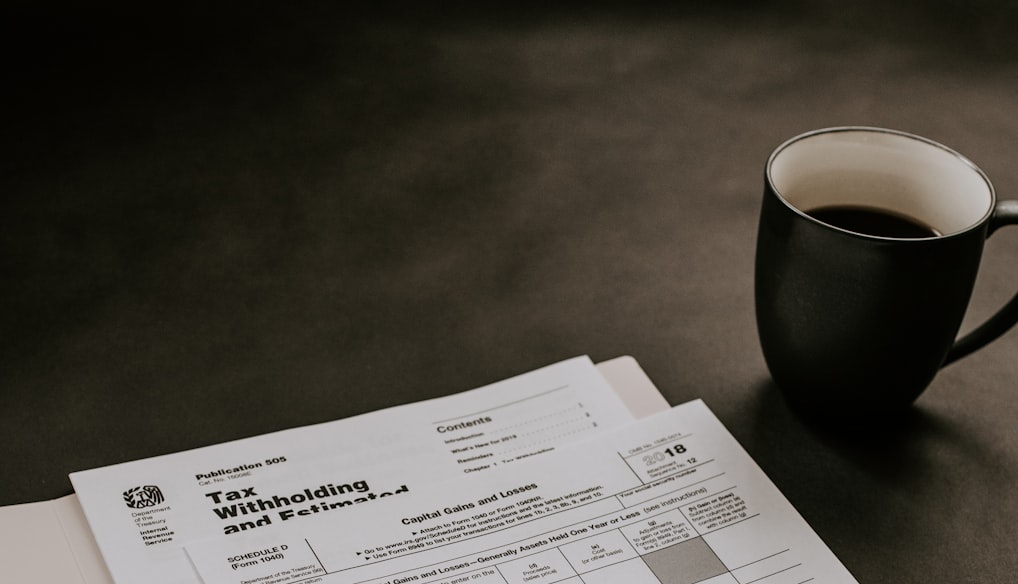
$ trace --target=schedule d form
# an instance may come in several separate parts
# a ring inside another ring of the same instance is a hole
[[[641,420],[626,427],[518,464],[416,489],[413,493],[339,513],[318,513],[271,531],[252,530],[213,540],[185,543],[185,549],[206,584],[610,584],[745,584],[852,583],[857,582],[701,400],[693,401]]]

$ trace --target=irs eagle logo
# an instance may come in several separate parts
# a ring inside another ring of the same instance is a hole
[[[159,487],[152,485],[135,487],[123,492],[123,497],[127,507],[134,509],[140,509],[154,506],[163,502],[165,498]]]

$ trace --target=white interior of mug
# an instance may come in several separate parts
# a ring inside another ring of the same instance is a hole
[[[944,146],[914,135],[876,128],[833,128],[802,135],[787,142],[775,151],[767,166],[768,179],[775,190],[790,205],[804,213],[823,207],[844,206],[874,208],[913,218],[944,235],[960,232],[980,223],[991,211],[994,198],[992,186],[982,172],[963,156]]]

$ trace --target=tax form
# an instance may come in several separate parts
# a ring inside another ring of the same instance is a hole
[[[640,421],[626,428],[513,466],[419,489],[412,494],[369,507],[353,508],[341,515],[324,513],[271,532],[250,531],[234,537],[186,544],[186,550],[206,584],[610,584],[723,584],[797,584],[805,582],[855,583],[852,576],[702,402],[696,400]]]
[[[550,451],[563,444],[629,423],[633,416],[587,357],[572,359],[475,390],[308,427],[298,428],[203,448],[71,474],[71,480],[109,571],[117,583],[193,584],[201,581],[180,546],[195,539],[232,537],[252,531],[271,532],[286,523],[300,522],[324,510],[336,516],[382,499],[406,497],[427,483],[485,472]]]

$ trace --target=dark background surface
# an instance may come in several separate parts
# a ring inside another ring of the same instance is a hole
[[[1018,4],[987,2],[838,3],[580,4],[389,6],[354,11],[323,3],[264,8],[217,3],[61,6],[13,3],[3,13],[4,130],[0,166],[0,505],[45,500],[72,492],[66,473],[332,419],[475,387],[578,354],[602,360],[628,353],[635,356],[671,403],[702,397],[861,582],[1008,582],[1018,570],[1018,431],[1018,336],[1015,332],[943,371],[909,414],[885,430],[863,419],[838,433],[806,424],[789,412],[770,381],[757,344],[752,298],[752,266],[764,159],[779,142],[804,130],[835,125],[879,125],[919,133],[958,149],[987,171],[1002,198],[1018,198]],[[965,329],[986,317],[1018,289],[1018,229],[1004,229],[990,240]]]

